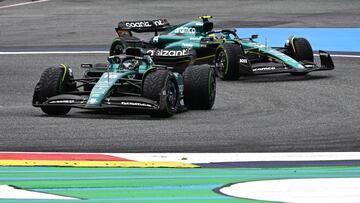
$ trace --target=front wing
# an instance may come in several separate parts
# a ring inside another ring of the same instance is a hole
[[[105,110],[128,109],[144,111],[155,111],[160,109],[160,104],[157,102],[146,98],[133,96],[133,97],[128,96],[118,97],[108,97],[99,105],[91,105],[87,104],[88,96],[77,95],[67,94],[63,94],[61,95],[53,96],[46,101],[42,103],[34,103],[33,106],[36,107],[69,107],[85,109],[94,110]]]
[[[325,71],[332,70],[335,68],[331,57],[329,53],[320,50],[319,52],[320,60],[320,65],[315,64],[315,63],[308,61],[300,61],[299,63],[303,65],[306,69],[300,70],[294,69],[290,67],[283,63],[272,62],[260,63],[250,64],[247,60],[244,64],[240,58],[239,63],[240,68],[245,68],[251,69],[253,75],[273,74],[284,73],[306,73],[316,71]]]

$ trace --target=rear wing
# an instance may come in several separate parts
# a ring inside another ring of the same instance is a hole
[[[167,29],[170,25],[170,23],[165,19],[159,19],[155,20],[151,20],[131,21],[122,21],[118,23],[118,27],[116,28],[115,29],[119,36],[121,36],[126,33],[128,33],[131,37],[132,35],[131,31],[132,32],[142,33],[143,32],[155,32],[155,35],[157,35],[159,31],[163,31]]]

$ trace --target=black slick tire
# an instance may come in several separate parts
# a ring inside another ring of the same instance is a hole
[[[297,38],[293,37],[289,39],[289,44],[287,47],[289,55],[291,57],[297,61],[308,61],[313,63],[314,61],[313,51],[311,46],[308,40],[304,38]],[[308,73],[306,72],[295,72],[290,74],[295,75],[296,75],[300,76],[305,75]]]
[[[212,108],[214,104],[215,100],[216,92],[216,80],[214,70],[207,66],[192,66],[194,67],[189,67],[185,70],[183,74],[184,80],[184,103],[187,108],[190,109],[208,110]]]
[[[142,92],[143,97],[150,99],[159,103],[160,105],[160,109],[150,114],[153,117],[157,117],[164,118],[173,116],[177,111],[179,103],[179,98],[178,87],[174,75],[168,70],[155,70],[145,75]]]
[[[306,60],[307,61],[314,62],[313,50],[308,40],[304,38],[290,38],[290,40],[288,48],[288,52],[289,52],[291,57],[297,61],[302,61]]]
[[[242,48],[238,45],[236,44],[224,43],[220,45],[216,48],[215,55],[215,68],[217,76],[218,76],[223,80],[237,80],[240,76],[239,72],[238,57],[240,55],[244,55]]]
[[[68,67],[64,65],[57,67],[50,67],[44,70],[40,78],[40,79],[35,88],[33,96],[33,103],[37,103],[40,104],[48,100],[48,98],[64,93],[68,91],[76,91],[76,84],[70,80],[72,76]],[[65,115],[70,111],[71,107],[46,106],[41,107],[42,111],[47,114],[52,115]]]
[[[110,56],[123,54],[126,48],[126,42],[124,38],[120,37],[116,38],[115,38],[112,43],[110,49],[109,54]]]

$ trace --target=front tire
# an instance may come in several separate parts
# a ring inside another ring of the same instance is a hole
[[[76,91],[76,84],[71,81],[72,76],[71,69],[64,65],[62,65],[58,67],[52,67],[45,69],[40,78],[40,79],[35,88],[33,96],[33,103],[41,104],[47,101],[51,97],[64,93],[68,91]],[[47,114],[52,115],[65,115],[70,111],[71,107],[43,106],[45,107],[41,107],[42,111]]]
[[[244,55],[242,49],[239,45],[235,44],[224,43],[220,45],[219,45],[215,53],[215,66],[216,74],[223,80],[236,80],[238,79],[240,75],[239,71],[238,58],[239,55]]]
[[[212,108],[214,104],[215,100],[216,92],[216,82],[214,70],[206,66],[195,66],[193,67],[188,67],[183,74],[184,78],[184,102],[188,109],[197,109],[208,110]]]
[[[147,74],[143,82],[143,91],[142,93],[143,97],[150,99],[159,103],[161,108],[155,112],[151,113],[151,117],[159,117],[164,118],[173,116],[177,111],[179,103],[179,93],[177,84],[174,75],[168,70],[156,70]]]
[[[288,55],[297,61],[308,61],[313,63],[314,61],[313,50],[308,40],[304,38],[299,38],[291,37],[289,40],[289,42],[286,48],[287,48]],[[309,72],[293,72],[295,73],[291,73],[291,75],[300,76],[306,75]]]
[[[308,40],[304,38],[297,38],[293,37],[289,39],[289,44],[287,47],[288,52],[291,57],[297,61],[302,61],[306,60],[307,61],[314,62],[313,50]]]

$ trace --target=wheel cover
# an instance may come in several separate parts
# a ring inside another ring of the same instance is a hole
[[[176,108],[178,98],[178,94],[177,90],[176,85],[171,79],[169,82],[168,80],[166,91],[166,100],[167,106],[171,108],[171,111],[174,111]]]
[[[225,50],[221,50],[218,54],[216,58],[215,64],[215,68],[218,75],[219,76],[222,78],[224,77],[226,70],[227,64],[227,60],[226,55],[224,51]]]

